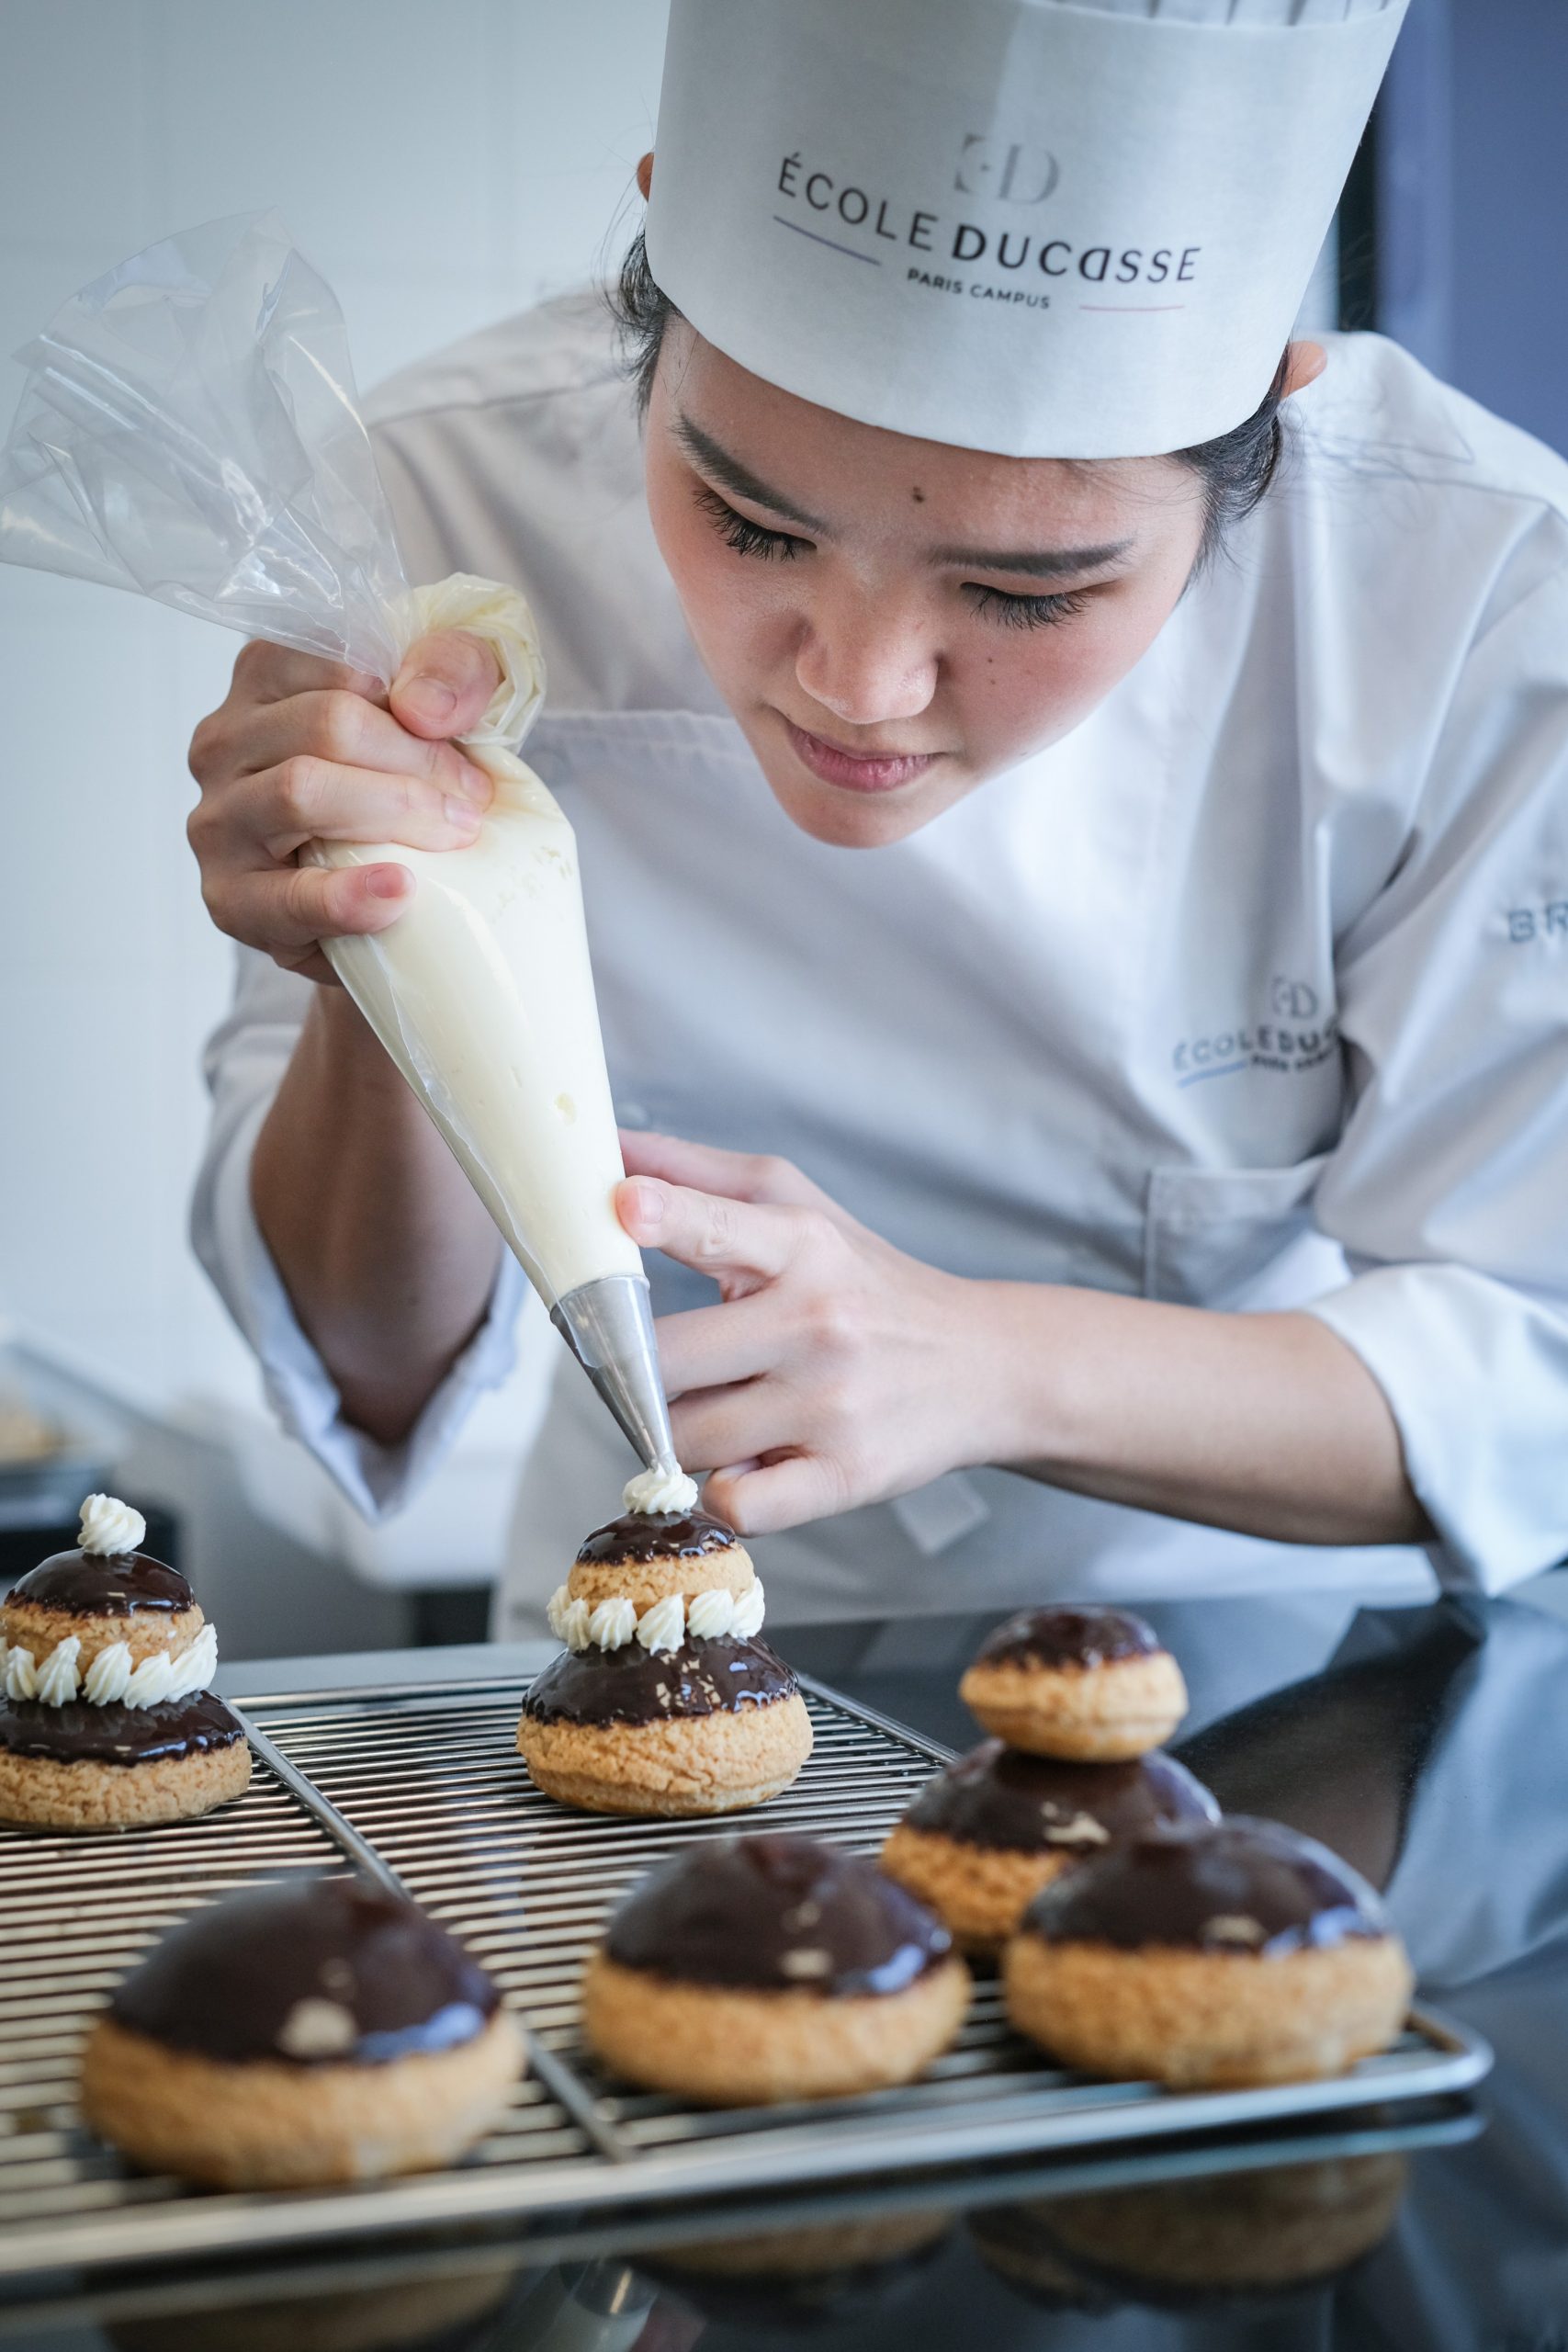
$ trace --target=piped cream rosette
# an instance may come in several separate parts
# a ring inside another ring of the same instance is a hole
[[[44,1650],[36,1636],[28,1642],[8,1640],[7,1612],[0,1612],[0,1687],[8,1700],[62,1707],[75,1702],[141,1708],[194,1694],[209,1687],[219,1662],[216,1633],[192,1600],[187,1610],[135,1611],[141,1633],[167,1617],[170,1644],[148,1651],[140,1638],[135,1651],[126,1639],[94,1645],[84,1659],[84,1636],[69,1633]],[[82,1505],[79,1549],[88,1556],[129,1560],[138,1554],[147,1532],[144,1516],[115,1497],[94,1494]],[[28,1599],[26,1578],[9,1599],[24,1610]],[[28,1621],[36,1624],[39,1611],[28,1609]]]
[[[571,1597],[569,1585],[562,1584],[551,1597],[547,1612],[551,1630],[569,1649],[580,1652],[592,1646],[613,1651],[634,1640],[649,1651],[674,1651],[689,1640],[754,1637],[764,1622],[764,1591],[756,1577],[739,1596],[721,1589],[687,1595],[669,1594],[640,1611],[629,1596],[604,1599],[591,1608],[586,1600]]]
[[[590,1599],[574,1589],[574,1578],[556,1588],[546,1611],[552,1633],[573,1653],[594,1647],[612,1652],[634,1641],[650,1652],[674,1652],[689,1643],[722,1638],[747,1639],[759,1634],[765,1619],[764,1589],[738,1542],[712,1555],[716,1580],[722,1560],[724,1581],[691,1592],[668,1591],[650,1599],[627,1592]],[[694,1480],[672,1467],[637,1474],[624,1489],[623,1505],[628,1518],[665,1516],[693,1511],[699,1497]],[[743,1563],[746,1581],[735,1589],[734,1562]],[[681,1565],[700,1571],[704,1555]]]

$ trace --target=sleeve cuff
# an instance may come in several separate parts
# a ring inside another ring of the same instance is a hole
[[[522,1270],[505,1251],[486,1317],[428,1403],[407,1439],[395,1447],[383,1446],[344,1419],[340,1393],[302,1328],[255,1220],[250,1192],[251,1153],[269,1103],[263,1100],[241,1122],[207,1192],[199,1252],[227,1306],[258,1360],[266,1399],[283,1429],[308,1448],[362,1516],[375,1523],[401,1509],[446,1456],[479,1396],[507,1379],[516,1361],[516,1329],[528,1289]]]
[[[1568,1554],[1568,1491],[1562,1476],[1564,1429],[1568,1426],[1568,1310],[1453,1264],[1373,1268],[1306,1307],[1352,1348],[1382,1387],[1398,1425],[1409,1479],[1437,1533],[1427,1551],[1439,1580],[1447,1589],[1493,1594],[1560,1563]]]

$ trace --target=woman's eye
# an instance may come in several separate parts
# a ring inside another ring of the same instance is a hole
[[[768,560],[792,560],[798,549],[811,544],[792,535],[764,528],[737,512],[719,495],[704,485],[697,492],[698,503],[708,515],[726,544],[739,554]]]
[[[970,582],[965,591],[974,600],[975,609],[1007,628],[1032,628],[1048,626],[1071,618],[1083,610],[1089,599],[1083,592],[1062,592],[1042,594],[1019,594]]]
[[[789,562],[797,548],[812,546],[808,538],[795,538],[790,532],[764,532],[760,522],[750,522],[712,489],[704,483],[695,497],[727,548],[733,548],[737,555],[758,555],[765,561]]]

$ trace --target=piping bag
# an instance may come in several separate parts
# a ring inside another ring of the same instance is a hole
[[[415,894],[386,932],[324,942],[330,963],[434,1121],[647,1471],[677,1474],[641,1254],[616,1217],[611,1194],[624,1172],[596,1006],[573,829],[543,782],[516,754],[544,697],[544,669],[530,608],[517,590],[460,574],[429,588],[409,586],[357,400],[340,306],[271,212],[215,222],[151,246],[79,292],[20,356],[29,373],[0,464],[0,560],[128,589],[234,628],[392,681],[408,647],[431,628],[464,628],[493,647],[503,676],[465,752],[493,778],[495,796],[472,846],[433,854],[393,844],[314,844],[302,854],[321,865],[400,862],[418,877]]]

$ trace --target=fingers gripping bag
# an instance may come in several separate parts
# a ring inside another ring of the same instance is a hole
[[[445,1137],[524,1269],[648,1467],[674,1464],[640,1258],[611,1200],[623,1170],[589,959],[575,838],[560,806],[516,752],[541,705],[546,681],[532,613],[517,589],[462,575],[418,589],[409,585],[357,400],[340,307],[273,213],[218,221],[148,247],[75,295],[20,357],[29,372],[0,466],[0,560],[122,588],[390,683],[408,647],[432,628],[468,629],[494,649],[502,679],[464,751],[493,778],[495,796],[472,846],[434,853],[391,844],[313,843],[301,856],[322,865],[400,862],[416,876],[414,895],[386,932],[324,942],[333,967]]]

